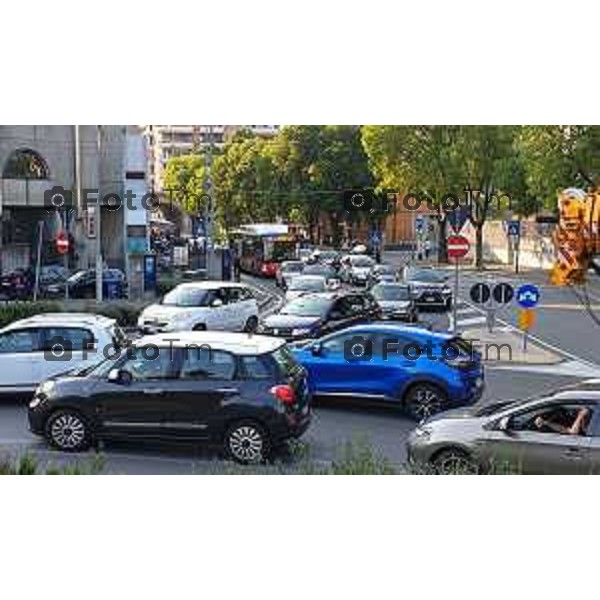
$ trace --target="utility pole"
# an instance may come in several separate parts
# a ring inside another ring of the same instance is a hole
[[[214,230],[215,204],[214,200],[211,173],[213,161],[213,125],[208,125],[208,147],[205,156],[206,177],[204,184],[205,195],[207,200],[204,211],[205,231],[206,265],[207,277],[210,279],[221,279],[217,267],[216,255],[214,249]]]
[[[102,157],[101,153],[102,149],[102,125],[97,125],[97,145],[98,167],[98,187],[99,191],[96,203],[96,222],[95,226],[96,232],[96,261],[95,265],[96,277],[96,302],[101,303],[103,299],[103,265],[102,250],[101,235],[102,231],[101,226],[101,167]]]

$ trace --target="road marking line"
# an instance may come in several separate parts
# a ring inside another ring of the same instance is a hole
[[[600,369],[600,365],[587,360],[548,342],[530,333],[529,336],[529,340],[568,359],[579,362],[580,364],[585,365],[592,369]],[[496,322],[505,326],[506,330],[522,334],[522,331],[510,323],[500,318],[496,318]],[[485,314],[484,310],[468,302],[464,302],[479,312]]]
[[[479,317],[475,317],[467,319],[459,319],[458,321],[458,325],[473,325],[483,323],[487,322],[486,321],[486,317],[484,316],[477,316]]]

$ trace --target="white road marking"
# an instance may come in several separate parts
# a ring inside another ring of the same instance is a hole
[[[485,323],[486,321],[486,317],[484,316],[479,316],[475,317],[466,319],[458,319],[458,326],[465,326],[478,324]]]

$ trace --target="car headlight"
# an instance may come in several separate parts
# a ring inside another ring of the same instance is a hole
[[[449,287],[445,287],[443,288],[442,289],[442,294],[447,295],[452,293],[452,291]]]
[[[310,334],[311,330],[310,328],[296,328],[292,329],[292,336],[297,336],[306,335]]]
[[[414,431],[413,436],[416,441],[423,442],[427,441],[431,436],[432,432],[430,428],[418,426]]]

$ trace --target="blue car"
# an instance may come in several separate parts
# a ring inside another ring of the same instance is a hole
[[[390,324],[371,323],[354,326],[291,349],[296,358],[308,371],[310,389],[316,397],[352,397],[394,403],[401,406],[415,419],[420,420],[444,409],[473,404],[481,397],[484,387],[484,372],[480,354],[464,339],[450,334],[430,331],[426,329]]]

